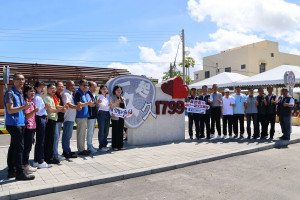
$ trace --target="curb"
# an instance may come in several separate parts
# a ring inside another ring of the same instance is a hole
[[[108,183],[148,175],[172,170],[186,167],[194,165],[199,164],[210,162],[236,156],[248,154],[252,153],[281,147],[286,146],[291,144],[300,143],[300,138],[288,141],[277,141],[274,143],[266,145],[262,147],[251,147],[247,149],[240,151],[237,150],[229,153],[225,152],[218,154],[212,155],[199,159],[189,160],[172,164],[163,165],[159,165],[154,167],[138,169],[129,171],[97,176],[89,178],[82,178],[75,181],[71,181],[67,182],[54,184],[50,185],[46,188],[42,186],[31,187],[31,192],[25,189],[21,190],[20,189],[2,192],[0,192],[0,200],[11,200],[23,198],[27,198],[42,195],[69,190],[92,186],[95,185]]]
[[[9,134],[7,130],[5,129],[0,129],[0,134]]]

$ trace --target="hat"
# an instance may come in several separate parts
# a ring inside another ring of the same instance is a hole
[[[230,91],[227,87],[224,91],[226,94],[226,92],[230,92]]]

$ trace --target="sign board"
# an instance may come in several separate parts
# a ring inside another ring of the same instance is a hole
[[[205,101],[197,100],[190,100],[190,102],[186,103],[185,106],[187,108],[187,112],[194,113],[205,114],[206,112],[210,107],[208,104],[207,106]]]
[[[117,107],[116,107],[112,110],[112,114],[117,117],[123,118],[127,117],[125,118],[130,118],[132,115],[133,114],[132,109],[124,109]]]
[[[295,75],[293,72],[294,71],[290,71],[288,74],[288,78],[287,76],[288,80],[288,83],[290,87],[294,87],[296,82]]]

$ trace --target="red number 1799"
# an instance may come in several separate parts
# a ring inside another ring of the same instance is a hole
[[[178,102],[172,101],[156,101],[156,114],[160,115],[160,106],[162,103],[163,107],[162,114],[165,115],[167,110],[167,108],[169,108],[168,113],[171,114],[176,114],[174,113],[182,114],[184,112],[185,108],[184,102],[182,101],[176,101]]]

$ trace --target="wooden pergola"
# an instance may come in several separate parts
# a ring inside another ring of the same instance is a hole
[[[7,88],[10,88],[12,84],[12,77],[14,73],[18,72],[22,73],[25,77],[26,83],[33,84],[37,81],[42,81],[46,83],[52,83],[59,80],[65,82],[68,80],[73,80],[77,86],[80,79],[85,79],[88,81],[95,81],[98,85],[106,83],[110,79],[122,75],[127,75],[131,73],[126,69],[105,68],[101,67],[88,67],[82,66],[60,65],[47,64],[29,63],[2,62],[0,62],[0,66],[10,66],[10,82]],[[0,109],[4,107],[3,102],[3,91],[4,87],[3,78],[3,74],[4,73],[0,72],[0,99],[1,97]]]
[[[20,63],[4,62],[0,62],[0,66],[8,65],[10,68],[10,79],[16,71],[24,74],[27,82],[32,83],[36,81],[43,81],[48,83],[53,82],[59,80],[64,81],[71,80],[75,81],[75,83],[81,79],[85,79],[89,81],[94,81],[100,84],[105,83],[110,79],[122,75],[126,75],[131,73],[128,70],[124,69],[105,68],[95,67],[74,66],[66,65],[39,64],[37,63]],[[1,73],[0,78],[3,78],[3,73]]]

